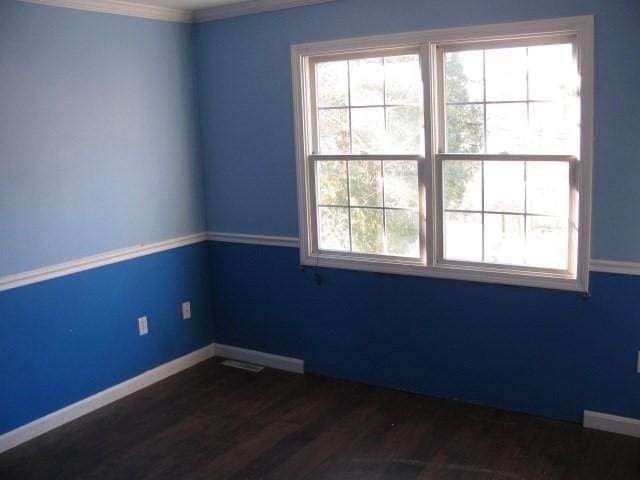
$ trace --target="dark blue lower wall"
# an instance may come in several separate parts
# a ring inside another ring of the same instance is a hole
[[[209,242],[171,250],[0,293],[0,435],[212,342],[224,343],[304,359],[306,371],[579,422],[585,409],[640,418],[640,376],[635,371],[636,353],[640,346],[640,277],[592,273],[590,298],[567,292],[327,269],[299,268],[298,249]],[[137,317],[148,315],[150,334],[138,337]],[[181,320],[181,302],[191,300],[193,319]],[[322,285],[314,283],[315,272],[322,276]]]
[[[640,376],[636,372],[636,353],[640,348],[640,277],[592,273],[590,299],[575,293],[538,289],[315,268],[299,268],[298,249],[211,242],[215,336],[217,342],[304,359],[306,371],[311,372],[579,422],[585,409],[640,418]],[[316,271],[324,280],[319,286],[313,281]]]
[[[0,434],[8,431],[213,342],[213,335],[208,286],[210,282],[209,243],[203,242],[7,291],[0,293]],[[138,336],[137,317],[148,315],[149,335]],[[192,318],[187,321],[182,320],[181,303],[188,300],[192,303]]]

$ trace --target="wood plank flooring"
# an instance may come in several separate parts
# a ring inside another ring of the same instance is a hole
[[[640,439],[587,430],[577,425],[311,375],[298,375],[267,369],[258,374],[225,367],[216,357],[0,455],[0,479],[59,479],[303,479],[581,479],[640,480]]]

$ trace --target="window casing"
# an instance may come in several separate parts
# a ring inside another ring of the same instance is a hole
[[[292,46],[301,254],[302,264],[382,272],[587,291],[588,283],[591,177],[593,17],[571,18],[419,32]],[[570,73],[558,89],[564,95],[559,101],[542,97],[557,84],[546,80],[544,66],[554,54]],[[462,98],[448,87],[457,83],[448,71],[465,72],[461,80],[473,83],[465,92],[475,98]],[[506,78],[499,68],[506,58],[511,66],[519,60],[523,65],[521,78]],[[460,134],[454,131],[457,117],[472,126]],[[416,92],[411,91],[413,71],[421,84]],[[558,116],[558,112],[576,116],[572,119]],[[368,193],[361,196],[363,181]],[[330,83],[330,95],[322,90]]]

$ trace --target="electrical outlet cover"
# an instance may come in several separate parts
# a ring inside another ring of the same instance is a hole
[[[186,302],[182,303],[182,316],[184,320],[190,319],[191,317],[191,309],[190,300]]]
[[[148,332],[148,321],[146,316],[145,316],[138,318],[139,335],[142,336],[147,334]]]

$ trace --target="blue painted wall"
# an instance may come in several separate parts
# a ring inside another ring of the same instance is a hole
[[[132,245],[163,240],[202,231],[205,225],[201,160],[199,154],[194,60],[190,25],[156,21],[36,5],[10,0],[0,0],[0,236],[0,276],[11,274]]]
[[[306,371],[326,375],[580,422],[584,409],[640,418],[640,376],[635,372],[636,352],[640,347],[640,304],[640,277],[594,273],[591,279],[592,297],[586,300],[576,293],[538,289],[314,268],[299,269],[298,249],[212,242],[212,261],[215,341],[303,359]],[[313,278],[316,272],[322,276],[322,284],[318,287]]]
[[[631,276],[592,274],[592,298],[586,301],[574,293],[419,278],[386,276],[336,270],[320,270],[326,282],[319,288],[313,283],[310,270],[300,273],[297,250],[215,243],[212,256],[216,341],[305,359],[308,371],[578,421],[584,408],[640,418],[640,376],[635,372],[636,353],[640,348],[640,278]],[[208,226],[211,231],[296,236],[298,231],[289,45],[313,41],[435,28],[594,14],[596,24],[595,161],[594,172],[593,258],[640,261],[640,223],[637,216],[640,138],[636,131],[640,120],[640,62],[631,61],[632,52],[640,52],[640,2],[633,0],[340,0],[327,4],[205,23],[195,26],[202,144],[206,171]]]
[[[636,87],[640,72],[640,63],[630,58],[640,50],[640,2],[635,0],[435,0],[340,0],[327,4],[235,18],[197,25],[195,29],[198,65],[200,117],[206,170],[208,225],[212,231],[280,235],[298,235],[290,58],[289,45],[313,41],[425,29],[594,14],[596,26],[595,126],[593,244],[593,257],[614,260],[640,261],[640,225],[636,207],[640,202],[640,190],[636,185],[640,172],[640,136],[636,133],[640,119],[640,90]]]
[[[639,138],[640,94],[633,81],[640,77],[640,65],[627,56],[639,47],[640,4],[634,1],[556,0],[489,0],[481,6],[473,0],[341,0],[329,4],[231,19],[192,26],[46,7],[0,0],[0,119],[0,159],[0,276],[140,243],[156,241],[209,229],[239,233],[298,235],[289,48],[292,43],[369,34],[596,13],[596,139],[593,257],[640,261],[640,223],[636,219]],[[572,293],[322,269],[324,284],[314,285],[311,270],[300,271],[297,249],[201,243],[0,293],[0,434],[207,344],[216,341],[305,359],[308,371],[578,421],[584,408],[640,418],[640,377],[635,372],[635,355],[640,346],[639,277],[593,274],[591,300]],[[136,317],[149,315],[150,335],[138,337]],[[180,302],[191,299],[194,319],[181,321]]]
[[[0,277],[119,248],[201,232],[205,227],[202,167],[199,148],[195,74],[191,26],[0,0]],[[208,244],[197,244],[0,293],[0,434],[26,423],[212,342],[208,290]],[[142,338],[137,333],[137,317],[148,314],[150,333]],[[180,303],[190,299],[194,318],[183,322]]]
[[[213,336],[208,286],[210,282],[208,262],[209,250],[208,241],[198,244],[171,250],[7,291],[0,293],[0,434],[15,428],[153,368],[211,343]],[[149,334],[138,336],[137,317],[148,315]],[[192,302],[192,319],[182,320],[181,303],[187,300]]]

